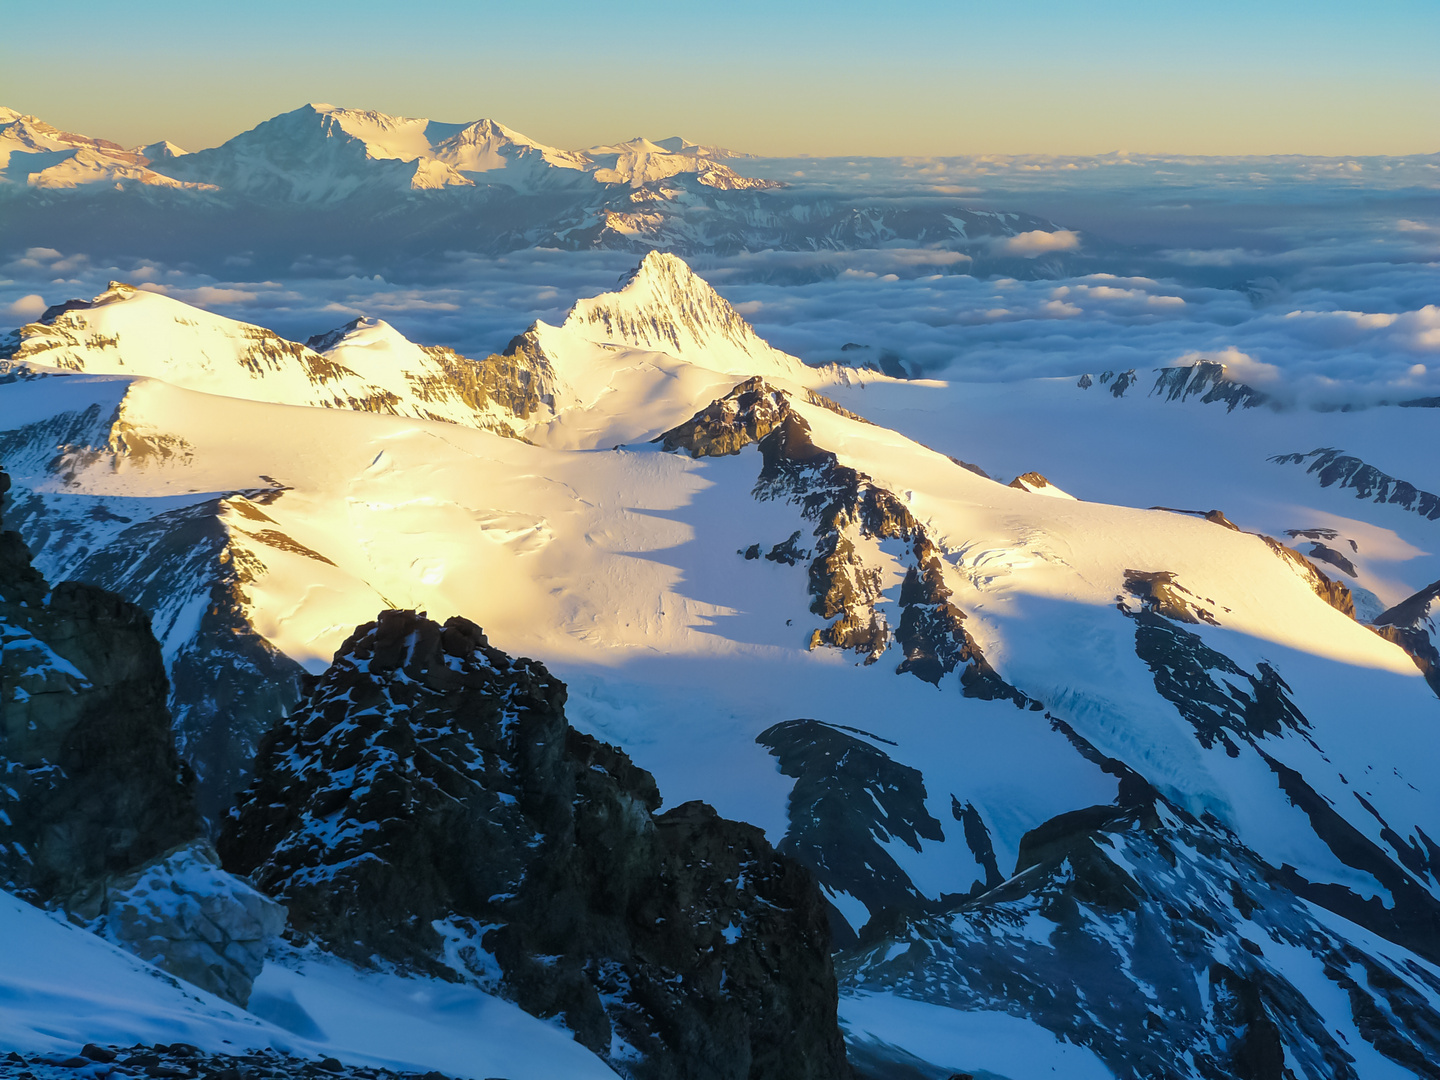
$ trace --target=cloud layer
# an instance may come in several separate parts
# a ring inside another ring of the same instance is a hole
[[[842,345],[846,362],[889,353],[913,373],[987,381],[1154,367],[1212,357],[1281,398],[1342,405],[1440,394],[1440,159],[1367,159],[1351,163],[1312,159],[1133,159],[1112,156],[1102,159],[998,159],[807,161],[798,182],[828,193],[883,191],[922,201],[966,180],[981,202],[1047,216],[1072,227],[1058,233],[1025,232],[997,244],[1016,277],[990,277],[965,254],[926,248],[748,253],[730,257],[697,257],[691,263],[777,345],[815,364],[842,359]],[[96,260],[82,252],[36,248],[0,254],[0,329],[35,318],[47,304],[98,293],[113,276],[302,340],[363,314],[387,319],[415,340],[479,355],[499,349],[536,318],[557,322],[575,299],[611,288],[637,257],[621,253],[532,250],[495,258],[457,252],[421,265],[374,267],[356,258],[297,260],[282,273],[270,266],[255,280],[243,251],[216,258],[210,273],[143,260]],[[782,171],[774,161],[753,163],[755,172]]]

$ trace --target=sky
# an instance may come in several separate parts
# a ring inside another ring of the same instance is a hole
[[[9,49],[0,73],[0,103],[68,129],[134,146],[164,137],[190,150],[207,147],[310,100],[453,122],[490,116],[551,145],[572,147],[675,134],[769,156],[1164,153],[1373,155],[1440,152],[1440,4],[1432,0],[1186,0],[1029,0],[1023,4],[969,0],[731,0],[723,5],[644,0],[598,5],[582,0],[529,0],[524,4],[458,0],[196,3],[173,0],[11,0],[5,6],[6,38],[35,45]]]

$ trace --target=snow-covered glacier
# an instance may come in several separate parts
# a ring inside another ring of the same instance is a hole
[[[825,895],[851,1063],[860,1075],[1380,1077],[1435,1074],[1440,1051],[1440,857],[1437,834],[1433,520],[1408,505],[1274,458],[1337,446],[1421,491],[1436,491],[1426,408],[1283,409],[1219,363],[1001,383],[901,379],[841,364],[810,366],[774,347],[676,255],[652,253],[612,291],[576,301],[562,320],[519,327],[506,349],[481,358],[410,341],[382,320],[362,317],[301,344],[118,281],[96,298],[59,303],[0,343],[0,460],[16,482],[5,511],[50,579],[77,578],[115,591],[148,609],[165,655],[179,745],[199,776],[202,810],[218,822],[244,782],[263,732],[295,709],[352,631],[388,608],[467,618],[509,655],[537,657],[568,686],[568,720],[652,773],[669,806],[696,798],[755,826],[811,873]],[[407,168],[461,133],[368,122],[361,134]]]

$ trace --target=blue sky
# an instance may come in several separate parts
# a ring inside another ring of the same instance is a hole
[[[499,4],[453,0],[183,3],[166,0],[13,2],[4,17],[11,49],[0,74],[0,102],[71,128],[130,144],[165,137],[193,149],[214,144],[280,111],[314,100],[455,121],[490,115],[547,142],[568,146],[676,133],[772,155],[1164,152],[1369,154],[1440,152],[1440,3],[1435,0],[1131,2],[870,2],[586,3],[570,0]]]

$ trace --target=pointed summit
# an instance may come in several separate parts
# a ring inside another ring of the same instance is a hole
[[[635,270],[622,279],[620,290],[577,302],[561,327],[596,342],[619,344],[664,353],[711,368],[745,374],[772,374],[800,378],[807,369],[800,361],[773,348],[761,338],[739,312],[677,256],[669,252],[650,251]]]

